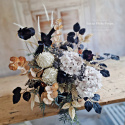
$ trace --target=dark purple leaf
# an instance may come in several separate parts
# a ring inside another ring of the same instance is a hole
[[[100,99],[100,95],[96,94],[94,94],[94,97],[92,99],[96,101],[99,101]]]
[[[110,75],[109,71],[104,69],[99,71],[101,72],[100,73],[105,77],[109,77]]]
[[[100,63],[99,66],[107,68],[107,65],[103,63]]]
[[[75,33],[74,32],[70,32],[69,31],[68,36],[73,37],[75,36]]]
[[[61,44],[60,49],[67,50],[68,50],[66,45],[64,45],[66,44],[62,45]]]
[[[94,102],[93,105],[93,107],[96,113],[101,114],[102,107],[98,104],[100,103]]]
[[[80,30],[80,26],[78,22],[75,24],[74,23],[73,29],[76,33],[77,32]]]
[[[89,110],[90,112],[93,106],[91,102],[90,101],[86,101],[84,105],[86,110],[89,112]]]
[[[106,59],[104,57],[100,56],[96,58],[98,59],[96,60],[101,60]]]
[[[88,98],[89,97],[84,97],[85,102]]]
[[[104,53],[105,56],[109,56],[111,54],[109,53]]]
[[[119,56],[115,55],[111,55],[111,59],[116,60],[120,60]]]
[[[31,97],[31,96],[30,92],[26,92],[23,94],[23,98],[25,101],[29,101]]]
[[[67,41],[73,43],[75,42],[74,38],[70,36],[67,36]]]
[[[40,86],[39,90],[39,94],[41,97],[41,95],[44,91],[45,87]]]
[[[14,89],[13,92],[15,94],[20,93],[22,89],[20,88],[22,87],[18,87]]]
[[[85,28],[81,28],[83,29],[80,29],[79,34],[83,35],[85,33],[86,29]]]
[[[21,97],[21,94],[19,93],[17,93],[13,95],[13,104],[15,104],[19,102]]]

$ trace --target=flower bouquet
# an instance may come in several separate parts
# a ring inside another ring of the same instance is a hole
[[[101,88],[102,84],[101,81],[102,77],[108,77],[111,75],[107,69],[107,65],[102,62],[108,59],[119,60],[119,56],[113,55],[108,53],[104,53],[104,57],[96,54],[93,54],[91,50],[84,48],[84,43],[89,41],[93,34],[89,34],[84,36],[86,29],[80,27],[79,23],[74,24],[73,28],[73,32],[69,32],[67,35],[67,40],[61,42],[61,31],[63,27],[61,23],[62,21],[61,19],[57,19],[55,23],[51,25],[52,27],[48,34],[46,34],[40,31],[39,20],[38,21],[38,26],[39,32],[37,36],[40,36],[41,38],[36,37],[34,28],[23,27],[17,24],[20,28],[18,31],[18,37],[25,41],[27,48],[29,51],[28,56],[32,56],[32,61],[27,61],[25,57],[19,56],[21,57],[11,57],[10,60],[9,68],[14,71],[20,68],[21,72],[21,75],[27,75],[29,79],[25,84],[26,88],[24,91],[21,87],[14,88],[13,93],[13,102],[14,104],[18,103],[21,97],[21,93],[24,100],[27,101],[31,100],[31,109],[33,110],[35,103],[38,103],[43,113],[46,105],[57,105],[60,110],[59,115],[60,113],[60,120],[63,120],[64,122],[69,121],[72,123],[78,121],[76,113],[77,108],[84,106],[88,113],[93,108],[95,112],[100,114],[102,109],[98,102],[100,99],[100,95],[96,94],[97,90]],[[28,46],[29,45],[32,47],[36,46],[36,49],[32,53]],[[29,42],[29,40],[32,37],[37,41],[33,42]]]

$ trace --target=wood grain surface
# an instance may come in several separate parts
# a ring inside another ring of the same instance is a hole
[[[30,105],[30,100],[29,102],[25,102],[22,98],[18,104],[13,104],[12,101],[12,91],[15,87],[20,86],[23,88],[25,88],[25,84],[28,79],[27,76],[11,76],[13,77],[0,78],[0,125],[7,125],[7,124],[23,122],[23,121],[36,119],[41,118],[43,117],[43,115],[37,103],[36,104],[33,111],[31,110]],[[109,60],[105,62],[108,66],[108,70],[110,71],[111,76],[108,78],[103,78],[102,82],[103,86],[97,93],[99,93],[101,97],[100,103],[101,105],[105,105],[118,102],[122,102],[125,101],[125,57],[121,57],[120,61],[117,61]],[[49,106],[50,107],[46,107],[45,112],[45,117],[54,115],[58,114],[59,109],[58,111],[57,107],[53,107]],[[85,108],[81,106],[80,110]]]

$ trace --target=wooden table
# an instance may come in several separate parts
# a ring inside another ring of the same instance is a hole
[[[14,105],[12,102],[12,91],[15,87],[20,86],[23,88],[25,88],[24,84],[25,84],[28,79],[27,76],[10,76],[12,77],[0,78],[0,125],[5,125],[13,123],[17,123],[25,121],[30,120],[41,118],[43,117],[42,113],[40,109],[37,105],[35,106],[33,111],[32,111],[30,106],[30,102],[31,101],[27,102],[22,99],[21,99],[19,103]],[[108,66],[109,72],[110,70],[111,77],[107,78],[103,78],[102,85],[103,83],[103,87],[96,93],[99,93],[101,97],[100,103],[101,105],[105,105],[118,102],[122,102],[125,101],[125,57],[121,57],[121,59],[122,60],[118,61],[109,60],[105,62]],[[45,111],[45,117],[54,115],[58,114],[58,111],[56,107],[47,107]],[[82,107],[79,109],[84,109],[84,107]]]

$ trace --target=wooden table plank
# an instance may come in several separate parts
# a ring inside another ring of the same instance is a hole
[[[30,105],[30,100],[29,102],[25,102],[22,98],[19,103],[14,105],[12,102],[12,91],[15,87],[20,86],[23,88],[25,88],[24,84],[25,84],[28,79],[27,76],[11,76],[13,77],[1,78],[0,79],[0,125],[6,125],[12,123],[16,123],[28,120],[31,120],[44,117],[41,111],[37,105],[35,106],[33,111],[31,110]],[[101,97],[100,103],[101,105],[105,105],[118,102],[122,102],[125,101],[125,61],[125,57],[122,57],[120,61],[116,61],[110,60],[105,62],[108,66],[109,72],[110,70],[111,77],[107,78],[103,78],[102,85],[103,83],[103,87],[96,93],[99,93]],[[57,107],[47,107],[45,111],[45,117],[54,115],[58,114],[58,112]],[[84,107],[82,107],[78,109],[84,109]]]

